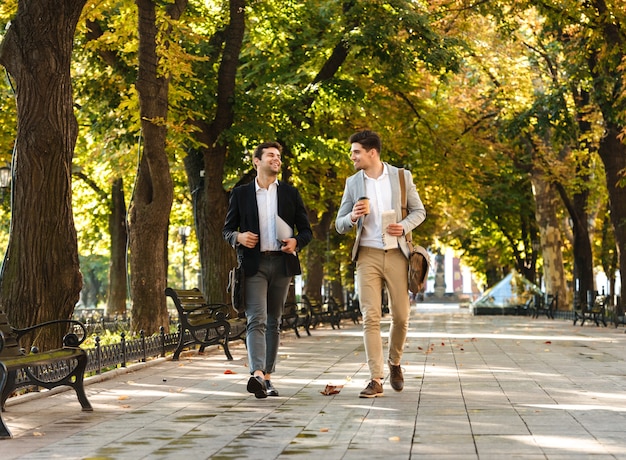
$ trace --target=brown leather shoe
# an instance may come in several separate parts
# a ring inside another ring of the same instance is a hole
[[[390,371],[389,379],[392,388],[396,391],[402,391],[404,383],[403,373],[400,365],[394,365],[389,361],[388,363]]]
[[[362,398],[374,398],[383,396],[383,389],[382,384],[374,380],[371,380],[365,389],[360,392],[359,397]]]

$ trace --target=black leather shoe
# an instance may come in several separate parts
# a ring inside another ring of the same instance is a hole
[[[259,376],[252,376],[249,380],[247,386],[247,391],[254,394],[256,398],[261,399],[267,397],[267,392],[264,379]]]
[[[279,394],[277,390],[273,386],[270,380],[265,380],[265,383],[267,396],[279,396]]]

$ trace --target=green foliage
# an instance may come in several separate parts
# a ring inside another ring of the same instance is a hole
[[[81,294],[80,305],[86,308],[92,309],[97,308],[104,308],[108,284],[108,257],[101,255],[92,254],[79,257],[80,261],[81,272],[83,276],[83,287]]]
[[[222,186],[229,190],[252,166],[249,153],[260,140],[279,139],[288,149],[284,163],[316,219],[336,212],[346,178],[353,173],[347,138],[355,130],[368,127],[383,135],[383,160],[411,170],[427,210],[427,221],[413,234],[416,241],[433,248],[449,244],[463,253],[464,261],[484,276],[524,263],[524,252],[534,231],[534,206],[528,176],[531,167],[539,167],[573,192],[589,187],[593,207],[606,202],[602,167],[592,153],[603,131],[598,108],[589,103],[583,112],[575,112],[575,94],[593,89],[614,94],[618,102],[612,112],[617,120],[624,118],[623,93],[620,77],[592,82],[592,74],[583,64],[586,57],[596,54],[599,68],[620,68],[619,56],[593,27],[598,21],[586,2],[483,1],[465,9],[443,1],[323,0],[250,1],[246,8],[246,32],[237,75],[234,126],[220,138],[228,147]],[[109,223],[111,185],[122,177],[128,206],[142,149],[137,91],[137,12],[133,0],[88,0],[76,36],[72,72],[79,132],[74,161],[73,201],[83,273],[93,275],[97,303],[102,301],[110,240]],[[197,134],[198,124],[211,122],[217,105],[218,71],[223,54],[229,2],[191,0],[180,22],[161,17],[159,73],[170,78],[167,144],[175,190],[171,217],[169,278],[180,280],[182,263],[186,263],[188,280],[198,271],[197,242],[192,236],[184,249],[176,229],[192,223],[192,200],[182,159],[203,145]],[[0,81],[0,163],[9,162],[16,130],[15,101],[7,78]],[[350,242],[336,235],[330,227],[328,254],[347,260]],[[17,1],[5,1],[0,7],[0,26],[15,14]],[[338,50],[346,51],[345,59],[333,73],[325,74]],[[612,13],[623,21],[625,8],[611,2]],[[580,115],[593,127],[587,134],[579,130]],[[9,228],[3,218],[6,206],[0,208],[0,228]]]

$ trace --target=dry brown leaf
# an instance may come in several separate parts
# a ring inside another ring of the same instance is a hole
[[[326,395],[331,395],[338,394],[341,390],[343,387],[343,385],[332,385],[328,384],[322,392],[321,390],[321,394]]]

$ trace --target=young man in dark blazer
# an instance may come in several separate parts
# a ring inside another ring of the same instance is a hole
[[[264,142],[254,150],[253,160],[257,175],[254,182],[232,189],[223,231],[223,238],[236,249],[238,258],[241,262],[245,273],[245,293],[247,328],[246,342],[251,376],[246,389],[258,398],[279,395],[270,379],[275,369],[278,350],[281,318],[290,283],[293,276],[301,273],[298,252],[312,240],[312,232],[301,196],[296,188],[277,179],[282,164],[281,160],[282,146],[276,142]]]

